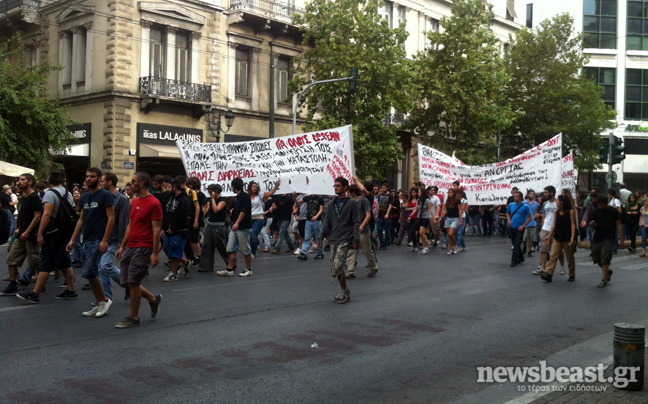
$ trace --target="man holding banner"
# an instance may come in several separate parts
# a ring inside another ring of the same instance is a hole
[[[528,204],[524,203],[522,193],[518,191],[513,193],[514,198],[514,202],[509,205],[507,211],[507,217],[510,231],[509,232],[514,249],[513,249],[510,267],[516,267],[518,263],[524,262],[524,256],[522,252],[521,245],[523,240],[524,230],[531,220],[531,212]]]

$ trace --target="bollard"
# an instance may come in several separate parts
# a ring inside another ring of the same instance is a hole
[[[639,368],[639,371],[634,373],[636,381],[631,381],[624,387],[618,387],[616,388],[627,390],[643,390],[644,374],[645,333],[645,326],[623,323],[614,324],[613,358],[614,376],[625,377],[629,377],[633,374],[627,369],[617,372],[617,367],[632,367]]]

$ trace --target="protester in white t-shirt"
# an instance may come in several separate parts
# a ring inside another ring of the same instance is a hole
[[[613,188],[608,189],[609,201],[609,206],[615,208],[619,213],[621,215],[626,204],[619,199],[616,190]],[[617,253],[618,247],[619,234],[616,234],[613,252],[615,254]],[[623,226],[625,226],[625,223],[622,219]]]
[[[545,270],[552,244],[552,240],[548,237],[554,222],[556,212],[558,208],[557,202],[555,197],[556,191],[555,187],[551,186],[544,187],[545,195],[545,201],[543,204],[542,225],[539,237],[540,261],[539,267],[533,271],[534,276],[542,274]],[[561,260],[561,263],[564,267],[564,260]]]

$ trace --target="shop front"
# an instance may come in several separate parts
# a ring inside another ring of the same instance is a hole
[[[203,130],[192,128],[178,127],[145,123],[137,123],[137,171],[147,171],[151,176],[158,174],[163,175],[168,175],[174,177],[178,175],[186,175],[185,171],[179,151],[176,145],[176,141],[204,142]]]
[[[68,187],[75,183],[82,184],[85,180],[85,175],[86,171],[91,165],[91,127],[91,123],[85,123],[80,125],[71,125],[67,127],[70,131],[72,135],[76,140],[72,140],[68,149],[61,151],[54,151],[50,152],[54,155],[54,161],[63,166],[63,169],[66,174]]]

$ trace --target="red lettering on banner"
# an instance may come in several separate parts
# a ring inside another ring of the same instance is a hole
[[[218,173],[218,181],[227,181],[231,180],[235,178],[245,178],[254,177],[255,175],[254,170],[243,169],[238,170],[231,170]]]
[[[548,147],[553,146],[558,144],[560,140],[560,136],[558,136],[554,139],[550,139],[547,141],[547,145]],[[540,146],[538,146],[538,149],[540,149]]]
[[[290,138],[288,139],[288,143],[290,147],[297,147],[302,146],[306,144],[310,144],[312,142],[308,139],[307,135],[302,135],[304,136],[299,136],[294,138]]]
[[[276,142],[276,146],[278,150],[281,150],[287,148],[286,144],[285,143],[282,139],[278,139]]]
[[[213,179],[214,171],[194,171],[189,173],[189,177],[196,177],[200,179],[202,181],[213,181]]]

